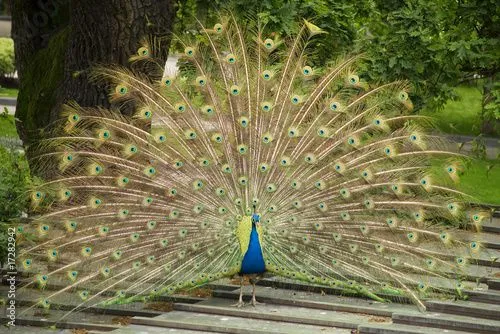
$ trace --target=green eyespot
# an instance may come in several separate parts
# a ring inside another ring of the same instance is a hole
[[[241,127],[246,128],[248,126],[249,122],[250,122],[248,118],[243,116],[239,118],[239,123]]]
[[[184,54],[188,57],[193,57],[195,55],[195,51],[193,47],[186,47],[184,50]]]
[[[352,74],[348,76],[348,80],[349,84],[354,85],[358,84],[359,82],[359,77],[357,75],[353,74]]]
[[[291,102],[293,105],[297,105],[301,103],[302,101],[302,97],[298,95],[292,95],[291,99],[290,97]]]
[[[329,109],[334,112],[337,112],[341,110],[341,105],[340,103],[336,101],[331,101],[329,105]]]
[[[244,176],[240,176],[242,177],[239,177],[238,182],[241,186],[246,186],[248,183],[248,178]]]
[[[275,184],[268,184],[266,187],[266,191],[270,193],[276,191],[277,188]]]
[[[261,108],[263,112],[269,112],[272,108],[272,104],[269,102],[262,102],[261,104]]]
[[[201,87],[205,86],[207,82],[207,80],[205,76],[198,76],[195,80],[196,84]]]
[[[227,55],[225,59],[227,63],[232,64],[236,63],[237,59],[235,55],[231,53]]]
[[[236,96],[240,94],[240,87],[236,85],[232,85],[230,88],[230,93],[234,96]]]
[[[408,93],[404,91],[401,91],[398,95],[398,99],[403,102],[408,100]]]
[[[305,76],[309,76],[313,74],[313,71],[311,67],[309,66],[304,66],[302,69],[302,74]]]
[[[137,52],[138,55],[141,56],[147,56],[149,55],[149,51],[147,47],[140,47]]]
[[[219,144],[223,142],[223,137],[221,133],[214,133],[211,138],[213,142],[218,143],[219,143]]]
[[[290,158],[286,156],[282,156],[284,157],[281,157],[280,161],[280,165],[284,167],[290,166],[291,162]]]
[[[265,39],[264,41],[264,45],[267,50],[268,48],[268,50],[273,48],[274,46],[274,41],[271,39]]]
[[[269,81],[272,78],[273,74],[270,70],[266,70],[262,72],[262,77],[265,81]]]
[[[115,89],[116,93],[122,96],[126,95],[128,91],[128,88],[126,86],[122,85],[117,85]]]
[[[218,23],[214,25],[213,30],[217,33],[219,34],[223,32],[223,25],[219,23]]]
[[[170,87],[172,85],[173,81],[173,79],[169,77],[165,78],[162,79],[162,84],[166,87]]]

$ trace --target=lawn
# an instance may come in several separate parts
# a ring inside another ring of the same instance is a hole
[[[0,97],[17,97],[18,93],[18,89],[16,88],[10,88],[0,87]]]
[[[470,202],[496,205],[500,205],[500,159],[492,160],[471,159],[463,163],[458,182],[453,186],[447,185],[448,187],[453,188],[473,197]],[[445,170],[445,166],[449,163],[444,160],[436,159],[432,159],[432,174],[438,185],[442,184],[441,180],[449,180],[451,181]]]
[[[461,86],[454,89],[459,97],[456,101],[448,101],[442,110],[432,112],[428,111],[421,112],[422,114],[430,116],[436,119],[436,124],[439,129],[446,133],[452,134],[471,135],[475,136],[480,134],[481,124],[480,118],[481,108],[482,94],[479,87],[469,86]],[[500,131],[495,135],[500,137]]]
[[[470,165],[464,171],[464,175],[460,178],[460,182],[457,184],[458,189],[477,198],[478,202],[489,204],[500,205],[500,159],[494,160],[472,160]]]

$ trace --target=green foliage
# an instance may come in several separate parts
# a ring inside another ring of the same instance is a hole
[[[441,0],[432,1],[422,0],[373,0],[351,1],[317,0],[313,1],[297,0],[266,0],[256,1],[234,0],[178,0],[178,13],[175,28],[178,33],[197,29],[196,17],[208,26],[218,21],[218,8],[232,8],[234,15],[241,15],[242,23],[249,13],[258,13],[257,17],[270,31],[283,36],[289,35],[296,31],[301,18],[309,19],[328,33],[325,37],[316,39],[311,47],[314,53],[307,61],[319,65],[353,49],[366,55],[368,63],[363,75],[376,82],[406,79],[414,86],[411,96],[417,110],[424,109],[431,111],[439,110],[447,101],[456,97],[455,87],[463,82],[479,77],[494,77],[500,66],[500,9],[495,0],[465,0],[461,1]],[[492,115],[491,109],[498,110],[497,105],[491,105],[486,117]]]
[[[287,36],[295,34],[303,19],[308,19],[328,33],[328,38],[323,38],[313,41],[310,49],[314,51],[313,63],[322,64],[353,48],[354,42],[359,24],[356,22],[363,22],[365,17],[370,14],[373,6],[372,0],[349,1],[345,0],[318,0],[314,1],[300,0],[268,0],[256,1],[234,0],[218,0],[211,2],[203,0],[179,0],[178,4],[177,21],[175,28],[178,32],[182,32],[197,29],[197,23],[192,17],[196,17],[209,27],[218,21],[217,9],[228,8],[236,15],[241,16],[241,22],[251,22],[257,19],[266,26],[266,30],[273,34]],[[250,13],[257,17],[249,17]]]
[[[14,57],[14,41],[10,38],[0,38],[0,76],[4,76],[5,74],[9,74],[15,72]]]
[[[9,221],[14,220],[20,217],[22,213],[27,211],[28,205],[28,197],[26,194],[31,184],[28,164],[24,155],[25,154],[14,150],[9,150],[1,146],[0,147],[0,160],[2,163],[0,166],[0,221]]]
[[[18,138],[18,136],[16,130],[14,116],[10,115],[9,115],[4,111],[0,111],[0,137],[3,137]]]
[[[378,12],[370,18],[365,35],[361,37],[357,45],[359,50],[367,53],[372,66],[368,72],[371,79],[389,81],[400,79],[408,79],[414,86],[412,97],[417,109],[424,108],[434,111],[442,107],[446,101],[455,96],[453,88],[463,81],[476,77],[493,75],[498,69],[499,49],[500,45],[498,39],[500,20],[500,11],[493,1],[463,1],[457,2],[446,0],[431,1],[419,0],[402,2],[394,0],[390,1],[376,0]]]
[[[486,133],[491,135],[500,136],[500,81],[495,81],[492,79],[487,82],[484,86],[483,105],[481,117],[483,122],[483,126],[482,131]]]

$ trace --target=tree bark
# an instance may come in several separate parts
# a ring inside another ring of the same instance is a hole
[[[175,12],[173,0],[39,0],[33,1],[11,0],[13,15],[13,37],[15,41],[16,60],[20,85],[20,89],[16,113],[18,133],[26,146],[38,139],[39,131],[58,118],[61,105],[71,100],[83,106],[108,106],[107,89],[104,85],[97,85],[89,81],[89,73],[94,65],[116,64],[127,65],[129,57],[136,53],[141,40],[150,35],[164,37],[161,41],[162,57],[166,61]]]

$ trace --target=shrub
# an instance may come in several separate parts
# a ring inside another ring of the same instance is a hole
[[[23,212],[27,212],[28,204],[28,197],[26,194],[31,184],[28,164],[23,153],[17,150],[10,150],[4,147],[0,146],[0,174],[0,221],[8,222],[19,218]]]
[[[13,73],[15,71],[14,58],[14,43],[12,39],[8,38],[0,38],[0,76],[4,76],[7,74]]]

